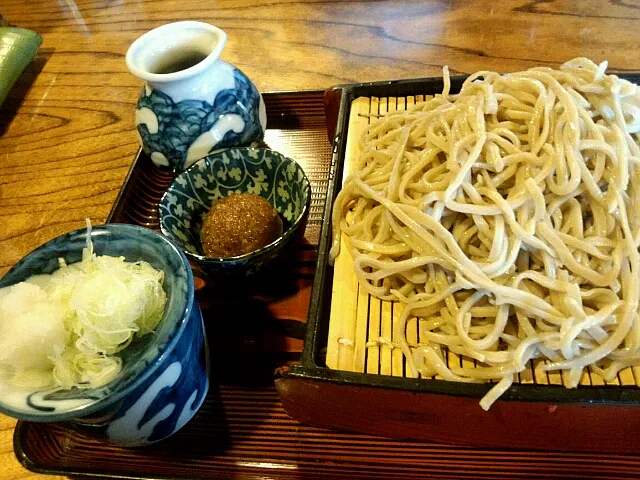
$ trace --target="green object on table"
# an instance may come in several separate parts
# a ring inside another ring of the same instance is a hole
[[[1,106],[10,90],[23,71],[30,62],[38,50],[42,42],[41,36],[37,33],[30,30],[14,27],[4,27],[0,26],[0,104]]]

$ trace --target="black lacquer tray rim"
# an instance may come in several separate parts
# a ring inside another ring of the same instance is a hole
[[[24,441],[22,438],[24,434],[24,429],[28,428],[25,422],[21,420],[17,422],[14,432],[13,439],[14,454],[21,465],[26,469],[37,474],[66,476],[73,477],[90,477],[116,479],[146,480],[152,477],[114,474],[109,472],[101,472],[88,469],[86,471],[74,469],[58,469],[46,467],[35,462],[31,459],[23,448]],[[181,480],[174,476],[161,476],[155,475],[152,478]]]
[[[346,148],[351,102],[359,97],[398,97],[441,93],[444,84],[443,77],[427,77],[412,79],[338,85],[328,90],[326,94],[340,98],[339,109],[329,176],[329,185],[325,203],[324,218],[319,240],[317,268],[314,278],[305,343],[300,365],[281,371],[281,376],[347,385],[409,391],[417,393],[447,395],[480,399],[494,385],[465,383],[426,379],[416,379],[340,371],[327,368],[321,361],[322,351],[326,346],[329,317],[332,277],[333,268],[328,265],[328,254],[331,244],[331,224],[330,220],[333,202],[341,187],[342,169]],[[514,383],[499,400],[506,401],[543,402],[545,403],[620,406],[640,406],[640,388],[633,386],[584,386],[569,390],[561,385],[531,385]],[[635,83],[640,83],[640,72],[623,72],[615,74]],[[457,91],[468,75],[451,76],[451,91]]]

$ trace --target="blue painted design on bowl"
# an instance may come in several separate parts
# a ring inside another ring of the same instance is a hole
[[[100,388],[36,391],[28,393],[24,405],[7,404],[7,397],[0,392],[0,412],[23,420],[43,422],[71,421],[75,424],[91,431],[98,437],[118,445],[137,446],[155,442],[171,435],[191,419],[204,400],[209,386],[209,369],[204,328],[199,306],[194,297],[193,276],[186,257],[174,242],[160,234],[146,228],[129,225],[111,224],[93,227],[91,236],[97,255],[124,256],[127,261],[146,261],[156,268],[164,271],[164,288],[167,295],[167,303],[163,317],[154,333],[137,339],[119,354],[123,361],[123,369],[113,381]],[[69,263],[81,261],[81,253],[86,244],[86,230],[74,231],[51,240],[23,258],[0,280],[0,288],[25,280],[35,274],[52,272],[58,268],[58,257]]]
[[[291,245],[304,234],[311,196],[310,184],[301,166],[296,162],[273,150],[252,148],[233,148],[207,156],[176,177],[159,203],[159,219],[162,232],[180,244],[188,257],[210,275],[248,275],[256,272],[279,255],[287,245]],[[216,201],[229,195],[246,192],[261,195],[271,203],[284,220],[285,230],[280,238],[263,248],[241,256],[226,258],[216,258],[203,255],[200,232],[204,216]]]
[[[264,108],[262,97],[251,81],[239,70],[231,65],[224,65],[232,70],[234,88],[223,89],[216,93],[212,103],[201,99],[189,99],[176,102],[167,94],[155,88],[150,90],[145,86],[142,90],[137,107],[136,126],[141,138],[143,150],[159,165],[166,165],[177,171],[182,171],[213,150],[237,146],[246,146],[263,139],[266,126],[262,124],[260,110]],[[217,140],[209,133],[214,131],[223,137]],[[151,111],[155,118],[151,117]]]

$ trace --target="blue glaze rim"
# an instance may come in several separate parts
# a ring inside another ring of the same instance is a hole
[[[153,230],[136,225],[111,223],[103,225],[92,226],[91,238],[108,234],[113,231],[135,238],[147,238],[151,240],[158,240],[168,246],[178,257],[186,278],[187,294],[184,298],[179,297],[182,314],[180,318],[175,320],[175,325],[169,340],[165,343],[157,356],[122,390],[117,390],[110,395],[96,398],[93,402],[58,413],[51,415],[44,413],[36,415],[10,409],[0,402],[0,413],[21,420],[35,422],[58,422],[76,419],[93,414],[105,407],[119,401],[131,392],[146,380],[173,349],[185,328],[195,301],[193,274],[189,262],[181,248],[171,239]],[[14,285],[5,281],[8,276],[16,271],[34,253],[56,244],[73,239],[86,239],[86,227],[63,234],[48,241],[30,252],[17,262],[0,280],[0,287]],[[108,388],[117,378],[106,385],[97,389],[85,389],[88,398],[92,391]],[[166,321],[168,311],[165,309],[161,322]]]
[[[211,257],[193,253],[186,250],[183,250],[187,257],[191,258],[205,265],[229,265],[235,263],[243,263],[253,259],[259,257],[285,243],[297,230],[299,225],[305,217],[310,207],[311,197],[311,184],[303,168],[294,160],[274,150],[262,148],[242,147],[228,148],[230,149],[219,150],[204,157],[193,164],[175,178],[167,190],[161,198],[159,205],[165,204],[167,195],[171,195],[176,186],[178,178],[188,176],[191,170],[198,168],[210,158],[224,152],[236,151],[247,152],[250,150],[255,150],[260,151],[269,150],[286,160],[295,163],[300,169],[307,194],[307,198],[297,218],[291,223],[286,231],[277,239],[263,247],[252,252],[237,256],[231,257]],[[158,209],[158,218],[161,230],[163,235],[175,241],[173,236],[165,226],[163,219],[162,209]]]

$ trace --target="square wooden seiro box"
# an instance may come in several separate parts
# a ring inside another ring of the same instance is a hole
[[[541,369],[542,361],[530,362],[530,368],[519,375],[518,381],[485,413],[478,403],[493,384],[469,384],[445,381],[439,378],[413,378],[400,349],[393,347],[393,322],[400,313],[400,304],[371,297],[358,284],[348,249],[343,247],[334,267],[328,265],[328,254],[331,244],[331,206],[359,152],[358,141],[372,118],[395,109],[403,110],[431,95],[442,92],[442,78],[430,78],[341,86],[326,93],[327,111],[338,111],[329,186],[318,254],[318,264],[314,282],[307,335],[301,365],[282,369],[276,384],[286,411],[300,421],[317,425],[408,439],[418,439],[473,446],[515,447],[586,451],[640,451],[640,368],[627,368],[612,382],[606,382],[594,372],[586,370],[577,389],[566,389],[560,372],[547,372]],[[445,351],[447,363],[473,368],[474,362]],[[419,343],[419,329],[415,318],[407,325],[407,341]],[[465,77],[453,77],[452,92],[458,91]],[[640,75],[619,75],[639,84]]]

